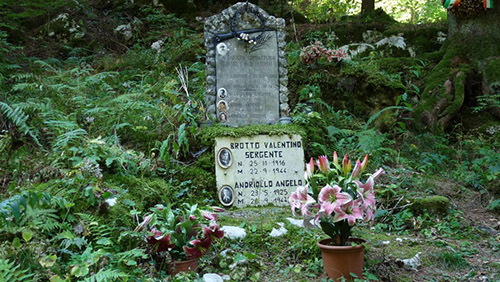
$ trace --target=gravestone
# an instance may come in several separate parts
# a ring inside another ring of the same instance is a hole
[[[233,126],[238,126],[250,124],[270,124],[278,122],[280,117],[289,116],[288,95],[287,85],[288,81],[285,54],[285,23],[284,19],[273,17],[254,4],[240,2],[207,19],[205,23],[206,67],[207,83],[206,102],[206,113],[209,118]]]
[[[237,207],[269,205],[284,206],[289,205],[288,200],[291,194],[297,187],[305,185],[304,180],[304,157],[303,144],[300,135],[285,135],[279,136],[257,135],[238,138],[228,137],[219,137],[215,139],[216,179],[217,183],[219,200],[225,207],[233,205]]]

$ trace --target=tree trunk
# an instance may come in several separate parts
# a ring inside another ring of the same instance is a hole
[[[414,113],[417,123],[421,129],[430,129],[434,131],[443,132],[450,126],[453,120],[461,118],[463,123],[469,122],[473,127],[481,124],[472,124],[471,121],[484,122],[484,118],[495,119],[500,119],[500,108],[492,95],[500,93],[500,0],[494,0],[494,8],[484,10],[482,0],[463,0],[459,6],[448,11],[448,38],[441,50],[444,56],[425,79],[425,87],[421,100]],[[483,103],[478,104],[478,97]],[[478,114],[474,112],[483,110]]]
[[[362,14],[370,13],[374,12],[375,8],[375,0],[362,0],[362,4],[361,11]]]

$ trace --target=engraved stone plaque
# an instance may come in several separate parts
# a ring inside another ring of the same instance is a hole
[[[274,17],[252,3],[239,2],[224,10],[219,14],[209,17],[205,22],[205,44],[207,51],[206,59],[207,91],[205,96],[206,116],[211,119],[233,126],[252,124],[268,124],[277,123],[280,117],[288,117],[290,110],[288,104],[288,74],[285,50],[285,23],[284,19]]]
[[[299,135],[270,136],[266,135],[259,135],[255,136],[239,138],[225,137],[216,138],[215,152],[216,168],[216,177],[219,201],[225,206],[234,206],[238,207],[270,205],[283,206],[289,205],[288,199],[298,186],[304,186],[304,154],[302,140]]]
[[[219,93],[224,93],[225,98],[217,97],[217,104],[225,102],[232,107],[217,107],[217,116],[224,112],[227,117],[227,123],[234,126],[250,124],[259,124],[274,123],[279,120],[279,87],[278,54],[276,31],[267,31],[262,33],[262,41],[260,46],[233,38],[219,43],[216,49],[216,69],[217,79],[216,86]],[[254,47],[260,47],[253,50]]]

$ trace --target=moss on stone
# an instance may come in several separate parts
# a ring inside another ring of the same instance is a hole
[[[122,196],[119,197],[119,201],[122,199],[129,199],[134,201],[138,210],[144,210],[159,203],[166,203],[172,200],[178,189],[172,186],[172,184],[161,178],[140,178],[129,175],[122,175],[114,174],[106,177],[106,184],[122,192]]]
[[[452,98],[451,103],[446,109],[443,114],[453,114],[460,110],[463,104],[465,97],[465,88],[466,80],[467,76],[466,73],[461,72],[456,76],[455,80],[454,89],[454,97],[449,97],[451,100]]]
[[[490,83],[496,82],[500,82],[500,57],[496,57],[494,58],[490,58],[490,59],[486,61],[486,64],[484,69],[484,73],[486,80]]]
[[[218,125],[211,127],[203,128],[201,132],[199,137],[201,142],[203,146],[213,147],[215,143],[215,137],[229,137],[238,138],[247,136],[264,135],[275,135],[279,136],[284,135],[294,135],[296,134],[302,136],[303,140],[307,138],[306,131],[301,127],[296,125],[290,124],[285,125],[252,125],[240,127],[230,127]]]
[[[449,199],[445,197],[441,196],[428,196],[430,197],[418,198],[410,199],[412,204],[411,209],[415,214],[421,214],[426,211],[432,214],[440,214],[442,215],[447,213],[449,204]]]
[[[207,192],[213,195],[213,199],[215,200],[216,190],[216,183],[214,167],[214,162],[213,158],[208,157],[208,155],[213,155],[210,151],[204,154],[207,155],[202,161],[207,168],[203,168],[198,165],[198,162],[193,165],[187,166],[182,168],[179,172],[177,177],[178,177],[180,181],[190,181],[190,192],[194,195],[202,195]],[[205,159],[212,159],[211,165],[212,166],[208,167],[208,161],[205,161]],[[199,202],[203,202],[202,198]]]

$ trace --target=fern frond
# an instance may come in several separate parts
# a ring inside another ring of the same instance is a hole
[[[0,114],[4,115],[7,119],[11,121],[19,130],[19,131],[25,135],[29,135],[35,142],[39,147],[42,147],[37,137],[37,132],[27,124],[27,119],[28,121],[29,116],[24,113],[23,110],[17,107],[13,108],[6,103],[0,102]]]
[[[20,194],[19,194],[0,202],[0,218],[6,219],[13,216],[16,223],[22,214],[27,210],[28,206],[33,207],[42,207],[55,205],[61,208],[64,208],[71,205],[64,199],[65,198],[52,196],[47,193],[43,192],[35,191],[26,191]]]
[[[129,276],[128,275],[118,270],[112,269],[101,269],[100,271],[90,277],[85,279],[84,281],[87,282],[101,282],[116,281],[121,278],[125,278]]]
[[[53,231],[57,229],[60,229],[62,225],[59,221],[59,216],[56,214],[58,210],[52,209],[44,209],[28,207],[26,213],[26,217],[21,221],[20,225],[26,225],[23,223],[28,223],[33,226],[35,226],[39,229],[43,231]]]
[[[15,265],[15,263],[8,260],[0,259],[0,281],[15,281],[17,282],[28,281],[32,278],[33,274],[29,274],[27,269],[22,269],[24,270],[19,269],[21,265]]]
[[[82,141],[84,137],[87,133],[84,129],[78,128],[80,129],[73,130],[62,134],[57,137],[54,144],[53,145],[54,151],[58,151],[63,148],[68,146],[69,144],[79,142],[77,141]]]

